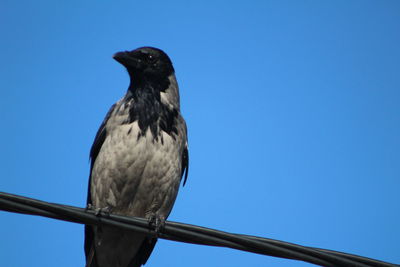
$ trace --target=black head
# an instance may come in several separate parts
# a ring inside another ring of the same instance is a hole
[[[130,51],[119,52],[113,55],[114,59],[126,67],[130,75],[135,77],[135,79],[148,78],[163,78],[175,73],[171,61],[166,53],[159,49],[151,47],[142,47],[137,49]]]

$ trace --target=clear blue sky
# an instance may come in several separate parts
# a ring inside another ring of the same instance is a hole
[[[19,1],[3,0],[0,4],[0,54],[1,170],[0,190],[53,202],[85,207],[89,167],[88,153],[96,132],[109,107],[124,94],[128,85],[128,76],[123,67],[112,59],[112,53],[147,45],[159,47],[168,53],[174,63],[181,92],[182,112],[188,124],[190,148],[190,170],[187,185],[182,189],[169,219],[223,230],[273,238],[305,245],[332,249],[399,263],[400,215],[400,1],[204,1],[194,4],[183,1]],[[10,267],[41,266],[84,266],[83,226],[44,218],[0,212],[0,265]],[[192,245],[160,240],[146,266],[308,266],[308,264],[225,249]]]

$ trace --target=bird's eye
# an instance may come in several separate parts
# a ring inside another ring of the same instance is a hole
[[[148,65],[149,64],[154,67],[157,67],[158,63],[157,65],[157,58],[153,55],[148,55],[147,58]]]
[[[152,64],[155,63],[156,59],[154,55],[149,54],[147,57],[148,62]]]
[[[147,55],[147,62],[152,65],[155,66],[157,65],[156,58],[154,55]]]

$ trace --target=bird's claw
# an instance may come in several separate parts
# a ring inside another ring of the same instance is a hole
[[[108,206],[103,208],[94,208],[94,206],[90,204],[88,204],[87,209],[92,210],[94,211],[94,215],[99,216],[105,217],[109,217],[110,213],[111,213],[111,209]]]
[[[85,209],[86,211],[91,210],[95,209],[94,208],[92,204],[88,203]]]
[[[157,214],[154,214],[149,217],[149,225],[154,228],[155,234],[158,235],[159,235],[164,228],[165,226],[165,219],[164,217]]]

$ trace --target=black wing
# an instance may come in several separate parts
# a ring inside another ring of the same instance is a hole
[[[186,183],[188,175],[189,167],[189,157],[187,139],[187,126],[183,118],[181,116],[181,120],[183,124],[184,128],[186,142],[185,147],[182,154],[182,164],[181,179],[184,178],[183,185],[183,187]]]
[[[116,104],[114,104],[110,109],[107,114],[96,134],[95,139],[90,151],[90,161],[91,159],[90,172],[88,186],[87,205],[92,204],[91,195],[91,190],[90,186],[91,182],[92,171],[94,163],[105,140],[106,136],[106,124],[115,108]],[[85,253],[87,260],[88,266],[93,267],[97,266],[96,260],[94,256],[94,251],[92,250],[92,246],[94,235],[93,229],[90,225],[85,225]]]
[[[92,145],[90,152],[90,162],[91,160],[90,171],[89,180],[88,191],[87,204],[92,204],[91,199],[91,193],[90,188],[91,180],[91,176],[94,163],[105,140],[106,136],[106,127],[105,127],[111,115],[115,108],[116,104],[115,104],[111,106],[111,107],[106,115],[106,116],[96,134],[95,139]]]
[[[181,175],[182,179],[184,175],[183,187],[184,186],[187,180],[189,168],[189,155],[187,146],[186,146],[183,152],[182,157],[182,171]]]

